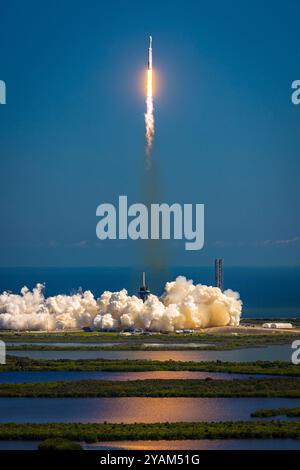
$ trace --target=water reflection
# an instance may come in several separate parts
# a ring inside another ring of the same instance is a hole
[[[220,380],[244,379],[250,377],[259,377],[257,378],[271,377],[275,378],[277,376],[252,374],[239,374],[204,372],[182,371],[156,371],[134,372],[122,372],[88,371],[84,372],[70,371],[18,371],[16,372],[0,372],[0,383],[19,383],[42,382],[59,381],[82,380],[90,379],[107,380],[119,381],[134,380],[157,379],[179,379],[183,380],[190,379],[203,379],[210,378]]]
[[[40,441],[1,441],[0,439],[0,450],[37,450],[39,442]]]
[[[153,351],[33,351],[9,351],[9,355],[24,357],[28,357],[36,359],[48,359],[52,360],[63,359],[97,359],[101,358],[106,359],[127,359],[132,360],[136,359],[149,360],[159,360],[163,361],[168,360],[185,361],[213,361],[218,360],[232,362],[250,362],[258,360],[267,361],[273,361],[277,360],[286,361],[290,361],[291,355],[291,349],[290,345],[273,345],[267,347],[249,348],[221,351]]]
[[[165,440],[155,441],[117,441],[101,442],[93,444],[82,443],[84,450],[121,450],[209,450],[300,450],[300,440],[286,439],[230,439],[219,440],[177,440],[169,441]],[[0,450],[36,450],[40,441],[0,441]]]
[[[300,440],[286,439],[231,439],[225,440],[177,440],[169,441],[165,440],[157,441],[128,441],[104,442],[93,444],[84,444],[84,449],[89,450],[172,450],[300,450]]]
[[[300,399],[270,398],[147,398],[126,397],[122,398],[0,398],[0,422],[113,422],[117,423],[152,422],[168,422],[187,421],[191,422],[204,421],[248,420],[252,411],[262,408],[300,407]]]

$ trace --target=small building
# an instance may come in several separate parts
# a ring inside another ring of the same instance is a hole
[[[264,328],[275,329],[292,329],[293,327],[294,326],[290,323],[273,322],[271,323],[265,323],[261,326]]]

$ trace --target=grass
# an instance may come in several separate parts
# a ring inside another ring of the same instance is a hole
[[[45,440],[39,444],[38,449],[40,450],[47,451],[60,450],[64,451],[69,450],[73,451],[74,450],[82,450],[82,448],[80,444],[76,442],[73,442],[67,439],[61,438],[51,438]]]
[[[162,343],[161,346],[153,346],[154,341],[144,337],[138,339],[135,337],[120,341],[117,345],[107,345],[105,341],[96,345],[91,346],[88,342],[84,343],[80,342],[77,346],[64,346],[64,342],[58,341],[62,345],[53,345],[45,343],[44,345],[35,344],[35,342],[28,344],[17,344],[7,346],[7,351],[29,350],[48,351],[59,351],[104,350],[108,351],[121,350],[125,351],[132,350],[150,351],[153,350],[157,351],[176,350],[199,350],[203,351],[212,350],[218,351],[223,350],[230,350],[242,348],[261,347],[272,345],[290,344],[296,337],[279,333],[274,335],[248,335],[237,337],[232,337],[228,335],[224,338],[217,338],[211,335],[205,338],[205,341],[193,336],[188,338],[176,338],[172,341],[168,340],[161,341],[161,338],[157,339]],[[196,344],[194,346],[189,346],[190,341]],[[176,343],[176,347],[171,343]]]
[[[261,374],[284,375],[300,377],[300,367],[289,362],[277,361],[233,362],[210,361],[202,362],[185,362],[169,360],[167,361],[142,360],[109,360],[105,359],[85,360],[38,360],[22,357],[7,356],[7,365],[0,365],[0,371],[113,371],[117,372],[126,371],[134,371],[138,372],[145,371],[198,371],[247,374]]]
[[[263,418],[279,416],[296,417],[300,417],[300,409],[299,407],[297,408],[283,408],[265,409],[261,409],[257,410],[251,414],[252,417],[256,417]]]
[[[0,384],[0,397],[45,397],[49,398],[64,397],[277,397],[300,398],[300,393],[299,380],[294,378],[262,379],[251,379],[233,380],[215,380],[211,379],[199,380],[177,380],[159,379],[155,380],[151,379],[146,380],[124,381],[90,380],[70,381],[27,383],[8,383]]]
[[[226,348],[210,345],[206,345],[202,347],[196,346],[188,346],[183,343],[176,347],[167,344],[160,346],[152,346],[151,343],[147,343],[147,345],[134,343],[128,344],[113,345],[107,346],[104,344],[97,346],[89,346],[88,344],[76,346],[63,346],[63,343],[61,346],[45,345],[37,345],[33,343],[29,345],[21,345],[7,346],[7,351],[78,351],[163,351],[174,350],[178,351],[183,350],[199,350],[203,351],[208,350],[218,350],[233,349],[231,348]]]
[[[105,441],[132,440],[158,440],[213,439],[270,439],[274,438],[287,439],[300,439],[300,422],[262,421],[242,421],[238,422],[198,423],[189,422],[167,423],[138,423],[128,424],[120,423],[116,424],[104,423],[48,423],[38,424],[0,423],[0,440],[30,440],[53,439],[61,438],[76,441],[94,442]]]

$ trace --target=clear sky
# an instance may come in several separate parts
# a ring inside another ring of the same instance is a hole
[[[149,34],[153,35],[153,56],[155,71],[155,110],[156,128],[154,155],[158,169],[158,184],[162,202],[205,203],[205,248],[198,252],[185,252],[183,242],[169,243],[170,263],[176,265],[209,265],[216,256],[223,256],[228,265],[300,265],[300,234],[299,205],[300,107],[291,104],[291,82],[300,78],[299,1],[193,1],[189,0],[155,1],[53,1],[1,1],[0,28],[0,79],[6,81],[8,104],[0,106],[1,217],[0,262],[1,266],[80,265],[134,265],[139,263],[140,253],[136,242],[107,241],[100,243],[95,234],[97,206],[104,201],[116,203],[119,194],[128,194],[129,203],[140,201],[145,179],[143,169],[144,147],[144,78]]]

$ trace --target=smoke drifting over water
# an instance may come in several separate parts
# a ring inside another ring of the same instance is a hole
[[[87,327],[94,329],[109,329],[118,331],[127,328],[141,328],[153,331],[173,331],[177,329],[192,329],[230,325],[235,326],[239,324],[242,306],[238,293],[228,290],[222,293],[220,289],[199,284],[195,285],[184,277],[179,276],[175,281],[166,283],[164,295],[160,298],[151,294],[144,304],[137,296],[129,296],[125,289],[118,292],[105,291],[97,300],[90,291],[70,295],[61,295],[45,298],[43,294],[43,284],[39,284],[30,292],[25,286],[18,295],[5,292],[0,295],[0,329],[25,330],[47,330],[51,331]]]

